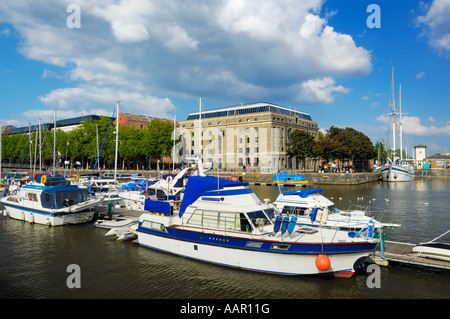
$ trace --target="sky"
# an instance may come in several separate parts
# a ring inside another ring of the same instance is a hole
[[[416,144],[427,145],[427,155],[450,152],[450,0],[417,1],[413,0],[208,0],[117,0],[51,0],[2,0],[0,4],[0,120],[3,125],[26,126],[32,124],[52,122],[55,108],[58,120],[90,114],[112,116],[118,99],[121,112],[165,118],[185,120],[189,113],[198,112],[200,95],[204,110],[256,102],[267,102],[309,113],[323,132],[331,126],[351,127],[366,134],[374,144],[378,141],[388,142],[388,125],[392,108],[392,69],[394,69],[394,94],[396,109],[399,104],[399,89],[401,84],[404,142],[407,149],[412,150]]]

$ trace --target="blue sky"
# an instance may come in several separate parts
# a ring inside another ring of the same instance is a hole
[[[55,107],[58,119],[90,114],[112,115],[116,101],[121,99],[121,112],[145,115],[184,120],[190,112],[197,112],[200,95],[205,109],[264,101],[308,112],[324,131],[331,126],[352,127],[365,133],[372,141],[387,140],[387,119],[391,101],[391,69],[395,70],[395,99],[398,107],[398,88],[402,86],[405,140],[409,149],[418,144],[427,144],[427,154],[450,152],[450,114],[449,110],[450,68],[450,0],[415,1],[385,0],[358,1],[354,0],[289,0],[155,1],[131,0],[29,1],[5,0],[0,3],[0,119],[3,125],[25,126],[29,123],[52,122]],[[366,21],[373,12],[366,12],[369,4],[378,4],[380,11],[380,28],[369,28]],[[70,28],[66,19],[76,16],[77,11],[66,10],[71,3],[79,7],[80,27]]]

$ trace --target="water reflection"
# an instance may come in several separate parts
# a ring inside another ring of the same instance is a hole
[[[1,216],[0,224],[0,298],[152,298],[214,299],[233,298],[239,299],[360,298],[449,298],[450,274],[433,272],[404,267],[381,268],[381,289],[369,289],[366,284],[367,276],[363,274],[347,280],[324,277],[288,277],[257,273],[208,264],[148,249],[130,242],[119,242],[110,237],[105,237],[106,230],[94,228],[91,224],[62,227],[51,227],[26,223]],[[370,183],[356,186],[320,185],[326,197],[332,199],[338,208],[345,209],[356,204],[385,208],[388,212],[383,216],[383,221],[403,224],[400,228],[388,231],[388,240],[417,243],[435,238],[449,229],[448,202],[450,186],[450,179],[417,179],[413,182],[400,184]],[[280,192],[293,191],[292,187],[250,186],[260,199],[268,198],[274,201]],[[81,289],[70,289],[66,287],[67,265],[75,263],[81,267]]]

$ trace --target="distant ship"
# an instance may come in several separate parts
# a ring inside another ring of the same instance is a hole
[[[393,101],[392,120],[392,139],[393,159],[388,159],[388,161],[381,169],[381,177],[383,181],[388,182],[406,182],[411,181],[414,177],[414,171],[413,167],[410,162],[403,160],[402,135],[402,123],[401,100],[401,85],[400,88],[400,118],[398,123],[396,123],[395,110],[394,85],[394,72],[392,69],[392,79]],[[400,157],[396,157],[396,135],[395,128],[397,124],[399,126],[400,152]]]

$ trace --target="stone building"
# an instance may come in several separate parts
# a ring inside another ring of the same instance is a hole
[[[180,154],[182,155],[179,161],[187,162],[190,156],[197,154],[197,150],[201,150],[203,163],[211,163],[213,167],[229,172],[246,170],[267,173],[287,169],[301,169],[301,161],[290,157],[286,153],[286,143],[289,139],[290,134],[295,130],[300,129],[308,132],[316,138],[318,137],[318,122],[313,121],[309,114],[275,104],[257,103],[234,106],[188,114],[186,121],[178,123],[178,132],[182,138]],[[311,159],[307,159],[306,169],[311,169],[313,164]],[[201,115],[201,135],[200,130],[200,113]]]

